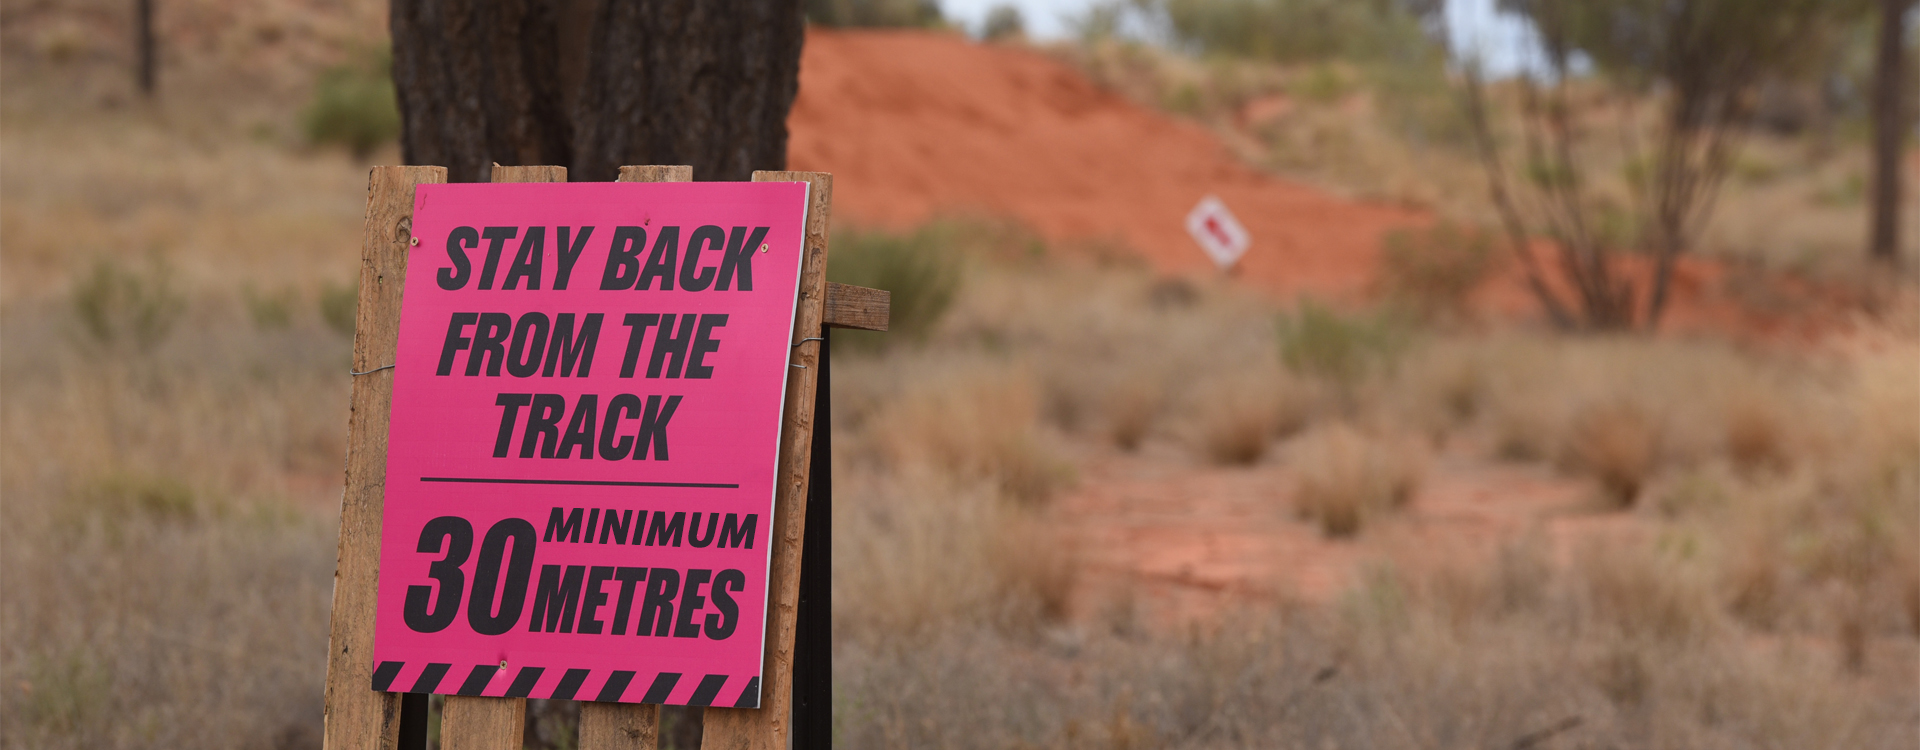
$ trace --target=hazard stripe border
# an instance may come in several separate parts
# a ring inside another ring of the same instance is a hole
[[[730,706],[736,708],[758,708],[761,702],[760,677],[707,674],[692,682],[682,673],[658,672],[649,679],[637,680],[638,672],[625,670],[552,667],[528,665],[513,669],[501,664],[481,664],[466,668],[443,662],[414,663],[386,661],[376,664],[370,685],[374,691],[385,692],[636,703],[698,706],[729,705],[715,702],[724,694],[738,695]],[[727,690],[729,684],[742,686],[737,694]],[[638,698],[622,700],[638,692]]]

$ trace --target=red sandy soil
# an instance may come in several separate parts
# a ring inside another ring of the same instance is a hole
[[[1418,212],[1351,202],[1260,173],[1242,163],[1205,127],[1138,107],[1040,52],[1015,47],[975,44],[955,35],[913,31],[845,32],[810,29],[802,61],[800,92],[789,119],[791,167],[835,173],[835,218],[857,224],[906,228],[939,213],[972,212],[1019,217],[1054,242],[1120,241],[1164,272],[1209,272],[1213,266],[1185,233],[1184,216],[1204,195],[1218,195],[1254,237],[1241,271],[1248,280],[1284,293],[1307,292],[1343,300],[1366,286],[1383,232],[1425,220]]]
[[[1355,587],[1370,566],[1390,564],[1404,572],[1465,564],[1468,571],[1488,562],[1503,544],[1531,537],[1562,558],[1587,541],[1643,534],[1651,527],[1630,514],[1594,512],[1595,488],[1538,466],[1487,463],[1470,457],[1442,454],[1429,465],[1417,496],[1403,511],[1382,518],[1352,539],[1330,539],[1290,512],[1297,473],[1289,463],[1272,460],[1241,469],[1197,465],[1173,450],[1097,456],[1081,465],[1082,483],[1050,510],[1068,536],[1082,571],[1073,608],[1083,614],[1096,614],[1130,592],[1141,616],[1160,626],[1209,615],[1220,607],[1253,601],[1327,603]]]
[[[1164,273],[1214,273],[1212,265],[1184,231],[1184,216],[1204,195],[1218,195],[1247,227],[1254,241],[1237,273],[1246,281],[1288,297],[1299,294],[1342,303],[1363,301],[1372,282],[1383,234],[1433,220],[1425,211],[1349,201],[1258,171],[1241,162],[1216,134],[1198,124],[1144,108],[1092,83],[1075,70],[1033,49],[972,43],[959,35],[918,31],[838,31],[809,28],[802,63],[799,95],[790,114],[790,167],[835,174],[835,218],[848,225],[907,228],[940,214],[981,214],[1017,217],[1057,244],[1104,242],[1121,245]],[[1842,301],[1804,284],[1776,278],[1765,283],[1776,298],[1784,294],[1792,314],[1767,313],[1739,301],[1724,282],[1727,270],[1716,263],[1687,257],[1677,269],[1666,326],[1670,330],[1708,330],[1768,336],[1829,328]],[[1504,318],[1540,315],[1516,266],[1482,290],[1482,307]]]

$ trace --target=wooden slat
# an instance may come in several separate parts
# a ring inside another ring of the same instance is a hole
[[[440,727],[440,747],[444,750],[471,750],[477,748],[521,750],[524,735],[525,699],[447,696],[443,706]]]
[[[550,183],[567,181],[567,168],[562,166],[504,166],[496,163],[492,166],[491,183]]]
[[[692,167],[688,165],[659,165],[633,166],[621,166],[617,182],[692,182]]]
[[[657,746],[659,707],[654,705],[586,702],[580,705],[579,747],[583,750],[654,750]],[[692,166],[675,165],[671,166],[624,166],[620,168],[618,182],[691,182]]]
[[[517,750],[522,746],[526,708],[525,699],[475,696],[447,696],[442,711],[440,746],[445,750]],[[490,181],[497,183],[530,182],[566,182],[567,168],[559,166],[504,166],[494,163]]]
[[[584,702],[580,705],[579,746],[582,750],[654,750],[658,745],[658,705]]]
[[[825,300],[824,325],[831,327],[887,332],[890,314],[890,291],[828,282]]]
[[[789,369],[782,428],[772,535],[768,613],[763,661],[761,709],[709,708],[705,712],[703,748],[730,750],[786,750],[789,727],[794,640],[813,426],[819,341],[795,347],[792,362],[800,366]],[[825,278],[832,191],[831,173],[755,171],[753,182],[810,182],[805,248],[793,336],[795,341],[819,336],[824,318]]]
[[[385,369],[353,377],[340,535],[333,595],[325,702],[324,747],[330,750],[390,750],[396,745],[400,719],[400,696],[370,689],[389,417],[393,370]],[[446,169],[439,167],[376,167],[370,171],[352,369],[359,373],[391,365],[395,358],[416,184],[445,183]]]

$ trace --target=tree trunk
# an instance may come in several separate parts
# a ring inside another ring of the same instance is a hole
[[[154,94],[156,87],[155,59],[156,55],[153,28],[153,0],[136,0],[135,7],[136,63],[136,84],[141,94],[150,97]]]
[[[393,0],[391,11],[395,82],[401,111],[403,158],[410,164],[445,165],[453,182],[488,180],[491,165],[568,165],[573,181],[607,181],[626,164],[692,164],[696,180],[747,180],[754,169],[785,169],[786,118],[795,94],[804,27],[799,3],[759,0],[720,4],[680,0],[499,0],[487,4],[456,0]]]
[[[621,164],[691,164],[696,179],[745,181],[755,169],[784,170],[787,135],[785,121],[797,89],[799,60],[804,28],[799,3],[768,0],[732,3],[693,2],[682,0],[631,3],[616,0],[601,3],[589,33],[587,73],[575,120],[578,125],[573,173],[583,180],[612,180]]]
[[[1872,126],[1873,172],[1870,227],[1870,254],[1876,260],[1891,263],[1898,259],[1902,147],[1910,122],[1905,112],[1907,99],[1906,80],[1907,64],[1904,47],[1905,18],[1915,0],[1881,0],[1881,17],[1872,98]]]
[[[391,4],[390,24],[394,47],[393,73],[402,121],[401,147],[407,164],[446,166],[451,182],[487,182],[493,165],[566,165],[569,160],[570,125],[564,114],[557,68],[557,17],[553,3],[536,0],[495,0],[487,3],[458,0],[397,0]]]

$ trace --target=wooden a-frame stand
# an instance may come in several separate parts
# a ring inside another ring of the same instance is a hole
[[[758,171],[753,181],[809,182],[809,203],[793,340],[820,344],[795,347],[785,394],[773,521],[761,709],[706,708],[703,748],[785,750],[792,729],[795,747],[826,747],[830,739],[827,536],[830,463],[827,448],[828,326],[886,331],[890,300],[888,292],[828,283],[825,279],[833,177],[828,173]],[[352,370],[358,374],[353,385],[325,697],[325,747],[329,750],[408,750],[425,745],[425,697],[375,691],[370,688],[392,378],[389,366],[395,358],[416,185],[446,182],[444,167],[376,167],[370,173]],[[445,750],[516,750],[522,746],[525,699],[448,696],[443,707],[440,743]],[[585,702],[581,704],[579,738],[581,750],[654,750],[658,740],[657,705]],[[619,182],[683,182],[692,180],[691,166],[627,166],[620,169]],[[567,169],[557,166],[495,167],[492,182],[565,182]],[[805,536],[809,524],[818,527],[812,541]],[[803,687],[796,689],[796,662]]]

